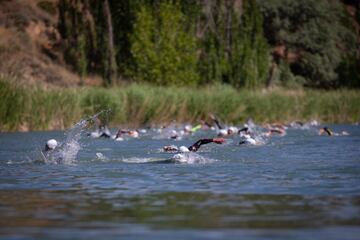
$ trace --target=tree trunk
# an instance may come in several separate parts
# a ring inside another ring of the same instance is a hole
[[[270,71],[269,69],[269,73],[266,83],[266,88],[267,88],[271,87],[273,80],[274,74],[277,68],[277,64],[273,59],[271,66]]]
[[[227,0],[226,3],[226,30],[225,51],[225,55],[228,61],[230,62],[231,58],[231,46],[232,42],[231,41],[232,35],[231,37],[232,31],[232,12],[233,4],[231,0]]]
[[[107,27],[107,52],[108,50],[107,59],[107,73],[105,73],[106,78],[107,80],[107,84],[110,85],[114,83],[116,79],[117,67],[115,55],[116,55],[114,47],[113,36],[113,30],[111,14],[110,8],[108,0],[104,0],[104,14],[106,19]]]
[[[83,4],[83,8],[82,12],[86,23],[85,26],[88,27],[89,46],[90,51],[89,58],[90,56],[89,62],[90,68],[93,68],[95,66],[96,58],[95,60],[96,54],[96,48],[97,44],[96,33],[96,28],[94,18],[90,10],[90,8],[88,0],[84,0]]]
[[[67,39],[68,37],[67,25],[66,18],[67,4],[65,0],[60,0],[58,4],[58,10],[59,14],[58,27],[60,34],[62,38]]]

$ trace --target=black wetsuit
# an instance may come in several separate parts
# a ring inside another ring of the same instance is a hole
[[[220,124],[220,122],[216,119],[214,119],[215,124],[216,124],[219,129],[223,129],[223,128]]]
[[[331,130],[329,128],[325,127],[322,129],[330,136],[334,135],[333,134]]]
[[[249,127],[245,127],[243,128],[239,130],[238,129],[238,134],[240,134],[242,132],[246,132],[247,133],[249,129],[247,128]]]
[[[191,146],[188,149],[193,152],[195,152],[199,149],[201,145],[206,144],[213,142],[213,139],[200,139]]]

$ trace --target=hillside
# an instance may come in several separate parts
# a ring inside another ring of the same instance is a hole
[[[65,65],[62,48],[62,41],[57,29],[57,12],[56,7],[57,1],[11,0],[1,0],[0,17],[0,57],[2,60],[0,63],[0,72],[3,77],[24,86],[35,85],[43,88],[56,87],[66,87],[79,85],[80,80],[78,75],[72,72],[70,66]]]

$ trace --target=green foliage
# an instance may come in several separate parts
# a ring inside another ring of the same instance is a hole
[[[248,117],[252,117],[255,122],[288,121],[300,120],[305,121],[315,119],[324,122],[336,123],[341,122],[359,122],[360,110],[358,106],[360,99],[359,91],[348,90],[344,91],[285,91],[281,89],[277,91],[250,91],[245,89],[239,91],[228,85],[214,85],[199,89],[182,87],[156,87],[148,85],[132,85],[120,88],[113,88],[109,89],[99,88],[66,89],[60,90],[23,89],[10,84],[4,79],[0,79],[0,131],[27,129],[32,130],[65,129],[69,128],[80,119],[104,110],[106,114],[100,114],[102,122],[115,126],[121,124],[125,124],[133,126],[169,123],[173,121],[198,123],[199,120],[207,118],[209,113],[216,113],[223,121],[236,124],[244,122]]]
[[[343,60],[339,66],[338,70],[339,74],[339,78],[340,78],[342,82],[342,86],[344,86],[350,88],[360,88],[360,59],[355,55],[351,56],[349,56],[343,59]]]
[[[117,101],[116,97],[112,94],[112,92],[107,91],[104,89],[90,89],[84,96],[81,101],[81,107],[83,110],[84,114],[89,115],[93,115],[101,111],[107,111],[107,114],[103,114],[98,117],[102,118],[104,118],[100,120],[105,123],[111,121],[112,119],[118,111],[121,111],[121,102]]]
[[[251,89],[263,87],[269,83],[269,74],[271,46],[273,49],[272,66],[277,66],[277,75],[274,81],[279,85],[291,88],[301,86],[328,88],[357,86],[358,60],[352,58],[358,52],[353,24],[359,16],[359,10],[351,19],[340,0],[306,0],[302,1],[284,0],[272,0],[264,1],[256,0],[198,1],[194,0],[136,1],[126,0],[122,1],[108,0],[112,21],[114,42],[110,41],[111,37],[104,1],[90,0],[58,0],[59,18],[59,30],[64,40],[66,61],[83,77],[87,74],[100,74],[110,83],[118,74],[124,79],[132,79],[136,82],[146,82],[158,85],[174,85],[181,86],[201,84],[230,84],[235,87]],[[47,1],[39,1],[40,5],[46,7]],[[284,52],[276,52],[274,47],[280,47]]]
[[[233,63],[234,62],[233,70],[234,76],[231,81],[233,86],[239,87],[243,86],[247,88],[256,88],[265,86],[265,80],[268,74],[269,66],[269,48],[265,38],[264,37],[262,27],[263,21],[262,16],[258,8],[255,0],[245,0],[243,3],[243,8],[244,12],[241,18],[240,30],[233,42],[237,41],[237,47],[235,43]]]
[[[4,78],[0,78],[0,130],[11,130],[28,129],[33,130],[54,128],[61,129],[71,127],[73,123],[82,117],[79,110],[78,104],[78,95],[73,89],[61,90],[56,90],[46,91],[38,89],[25,89],[16,85],[10,84],[8,80]]]
[[[263,86],[269,69],[269,48],[263,35],[262,24],[262,16],[258,8],[255,0],[247,0],[243,2],[242,15],[238,9],[233,9],[233,5],[229,5],[225,3],[217,3],[221,5],[212,9],[214,16],[214,29],[209,28],[201,42],[202,52],[199,64],[199,70],[203,79],[207,80],[208,83],[220,82],[229,83],[236,87],[256,88]]]
[[[159,9],[155,10],[145,6],[141,7],[137,13],[134,27],[134,31],[131,38],[132,40],[131,52],[135,62],[134,77],[145,81],[161,85],[187,85],[196,84],[198,80],[198,76],[196,70],[197,59],[196,50],[196,41],[191,30],[185,28],[186,18],[180,10],[178,4],[165,3],[161,3]]]
[[[354,33],[346,26],[342,24],[342,19],[349,17],[344,15],[343,7],[339,1],[318,0],[318,1],[307,0],[303,1],[281,0],[272,0],[268,1],[258,1],[264,16],[264,29],[267,38],[272,45],[279,46],[284,46],[286,54],[291,53],[300,59],[289,63],[293,74],[302,76],[307,80],[306,85],[316,87],[334,87],[340,84],[336,70],[339,65],[344,54],[344,50],[350,50],[356,48],[354,40]],[[286,61],[289,60],[287,55],[283,57]]]
[[[0,124],[1,128],[8,130],[14,130],[18,128],[20,123],[23,121],[23,115],[25,107],[26,99],[27,98],[26,93],[23,89],[17,88],[11,85],[7,82],[1,79],[0,80]]]

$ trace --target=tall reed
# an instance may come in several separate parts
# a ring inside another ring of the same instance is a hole
[[[208,118],[208,113],[214,113],[225,122],[236,124],[243,123],[246,119],[251,117],[255,122],[272,122],[276,121],[287,122],[295,120],[307,121],[314,119],[324,122],[331,123],[356,122],[360,121],[360,92],[353,90],[328,91],[302,90],[290,92],[282,90],[264,91],[254,91],[242,90],[238,91],[228,86],[211,86],[203,88],[193,88],[157,87],[146,85],[139,85],[135,84],[124,87],[112,88],[82,88],[47,90],[42,90],[38,88],[26,89],[12,85],[0,78],[0,131],[35,130],[66,129],[82,118],[103,110],[112,109],[107,114],[103,114],[101,118],[112,126],[125,125],[132,127],[149,124],[164,124],[172,121],[197,123],[199,120]]]

